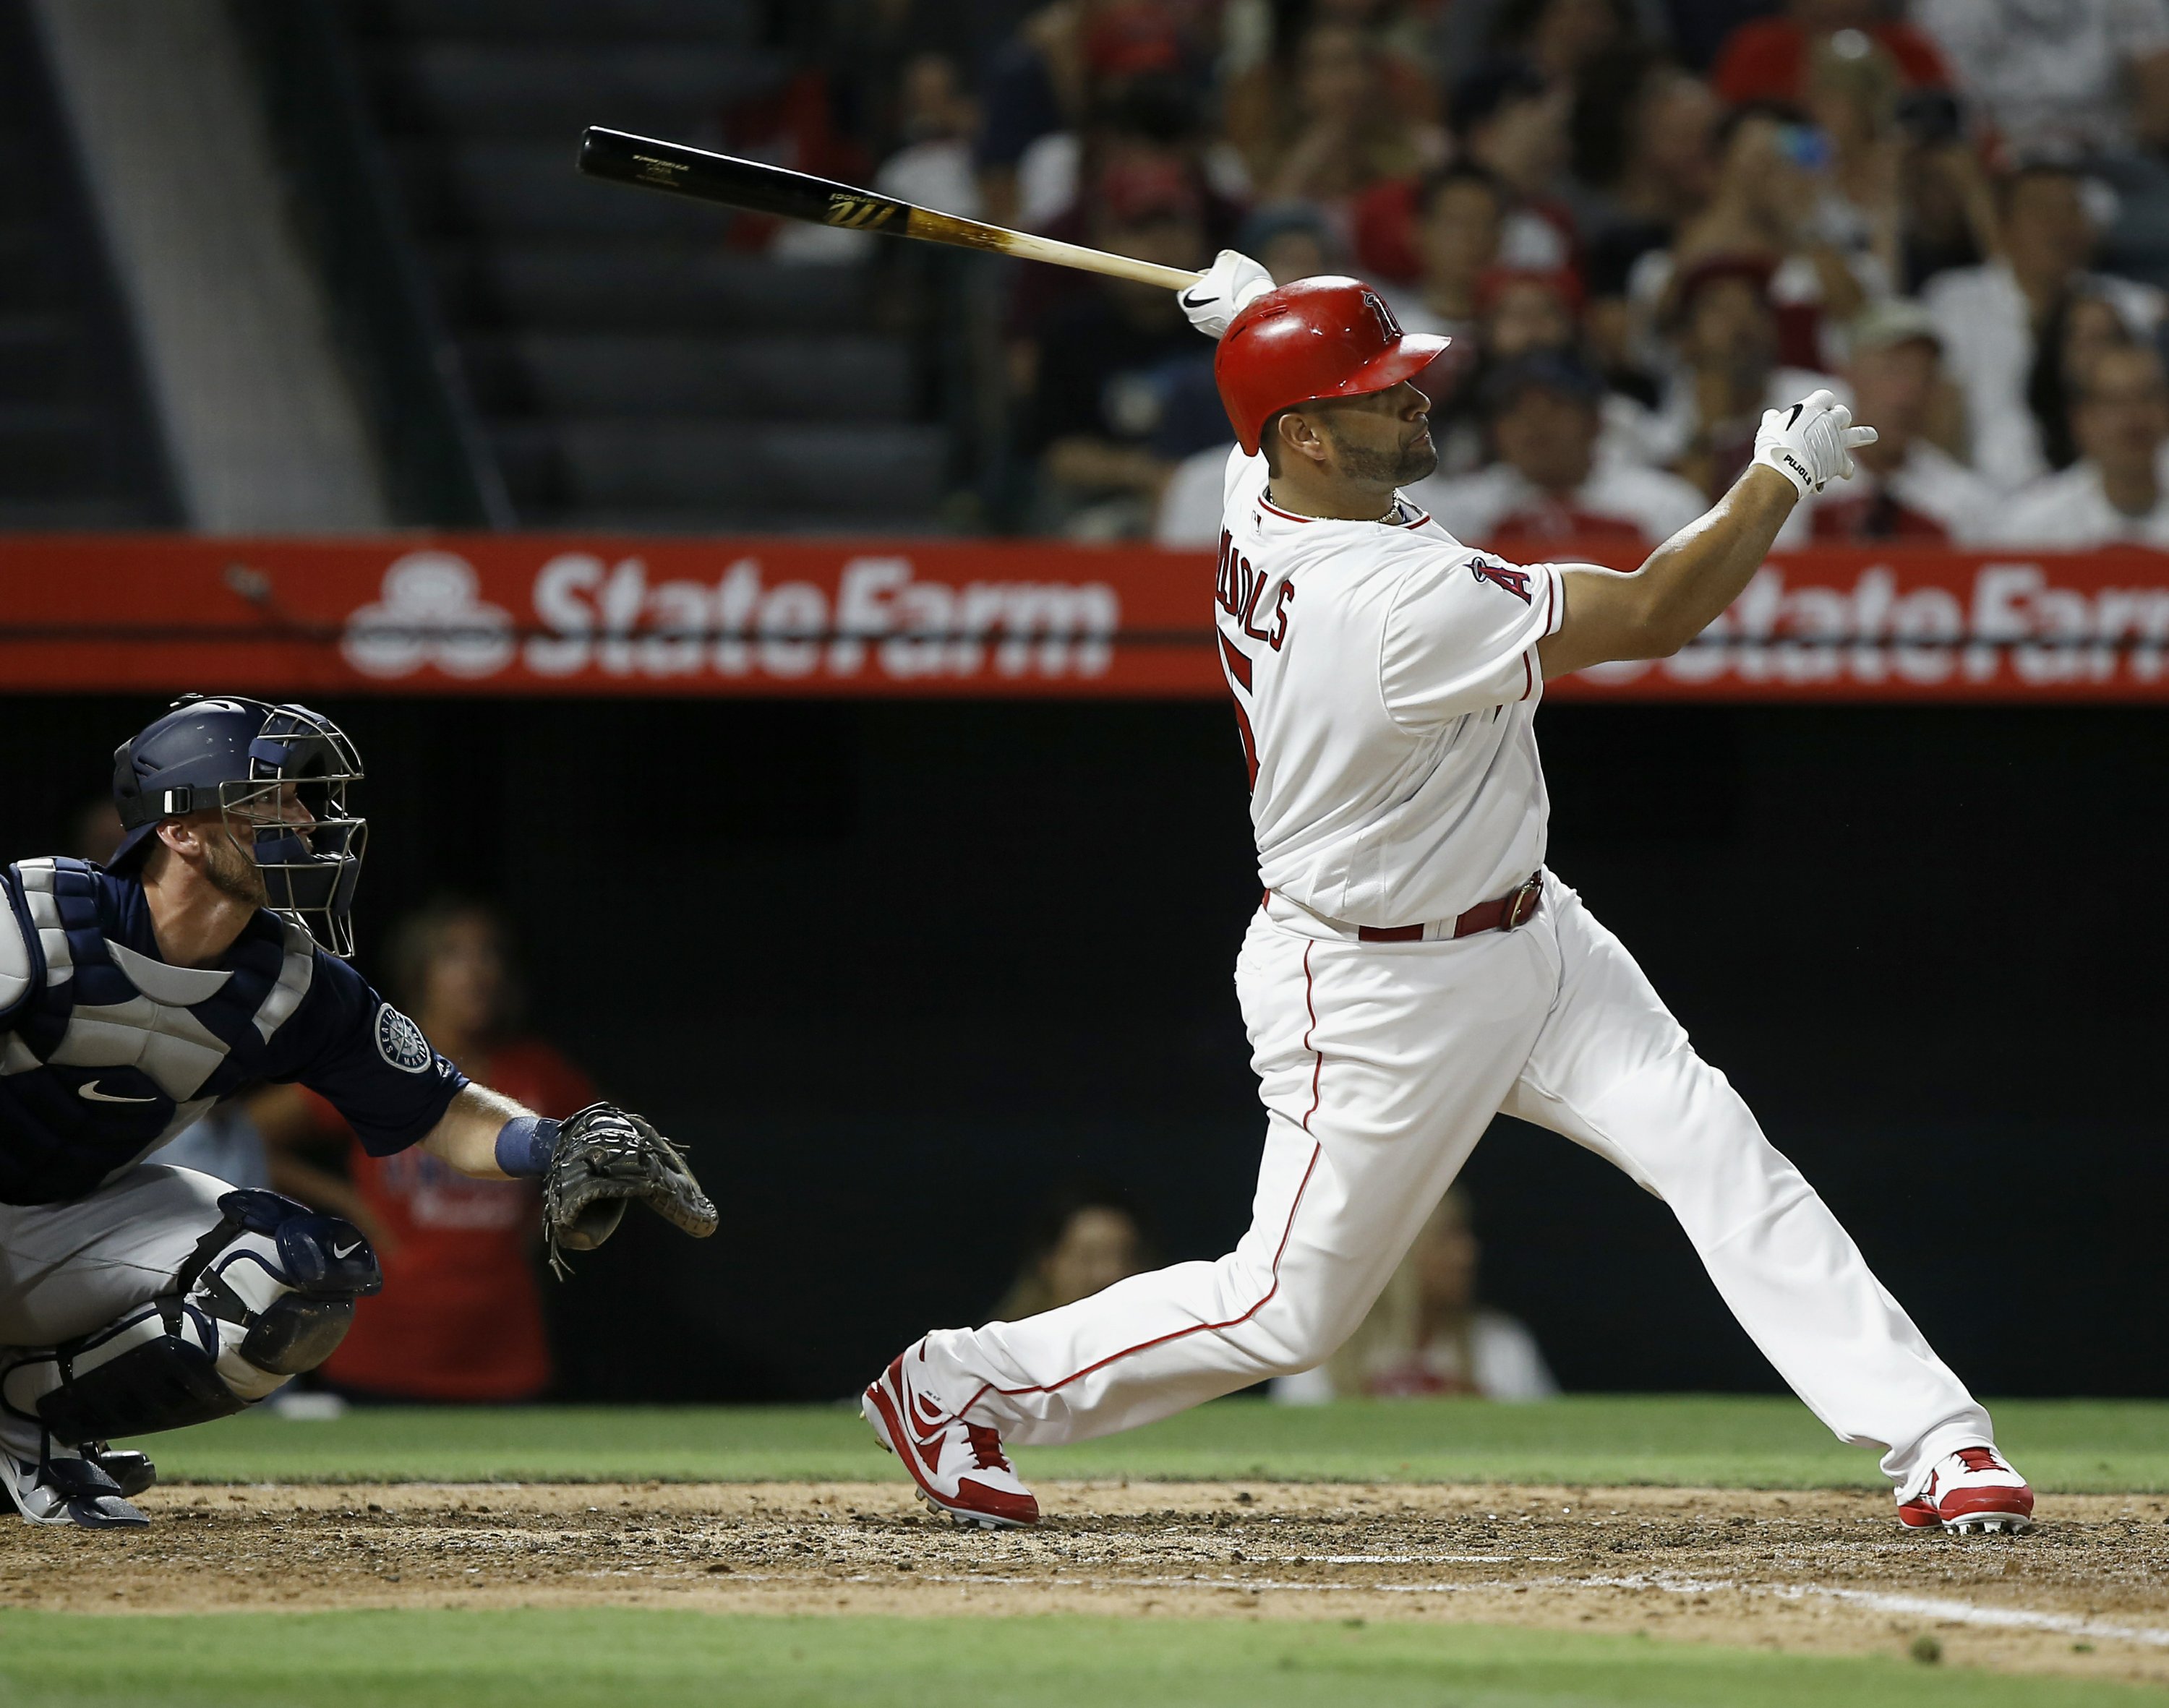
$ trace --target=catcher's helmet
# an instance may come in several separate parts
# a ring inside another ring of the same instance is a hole
[[[1266,420],[1283,408],[1330,397],[1355,396],[1385,390],[1421,372],[1450,343],[1444,336],[1404,333],[1391,309],[1375,289],[1354,279],[1329,275],[1299,280],[1260,296],[1238,314],[1217,346],[1214,370],[1222,399],[1244,452],[1255,455]]]
[[[162,819],[198,811],[219,811],[236,843],[253,850],[273,909],[296,921],[333,954],[347,957],[353,950],[351,910],[365,841],[366,821],[349,812],[345,791],[364,774],[354,743],[330,719],[306,707],[232,696],[207,698],[190,694],[115,751],[113,795],[124,832],[110,869],[128,872],[147,854],[157,825]],[[287,784],[311,817],[306,825],[246,811],[251,801],[275,801]]]

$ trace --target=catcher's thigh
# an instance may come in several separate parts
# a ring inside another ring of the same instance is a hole
[[[89,1197],[57,1206],[0,1206],[0,1437],[24,1447],[46,1434],[67,1445],[179,1427],[237,1412],[329,1355],[350,1322],[354,1299],[381,1285],[373,1252],[353,1226],[264,1190],[234,1190],[193,1171],[148,1166]]]

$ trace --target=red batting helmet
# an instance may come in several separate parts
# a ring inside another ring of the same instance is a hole
[[[1274,413],[1292,406],[1330,397],[1355,396],[1385,390],[1421,372],[1450,343],[1442,336],[1404,334],[1384,299],[1372,286],[1346,277],[1323,276],[1297,281],[1260,296],[1237,315],[1218,346],[1214,366],[1220,395],[1244,452],[1255,455],[1265,423]]]

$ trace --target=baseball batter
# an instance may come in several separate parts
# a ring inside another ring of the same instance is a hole
[[[279,1195],[145,1160],[216,1104],[266,1080],[302,1083],[329,1099],[375,1155],[418,1146],[466,1175],[541,1177],[552,1253],[600,1243],[636,1196],[695,1235],[713,1231],[716,1215],[673,1148],[637,1116],[598,1104],[559,1123],[469,1081],[346,963],[366,821],[350,813],[347,791],[363,774],[354,745],[333,721],[302,706],[190,696],[117,750],[113,795],[125,834],[109,870],[64,857],[25,859],[0,872],[0,1488],[30,1522],[106,1529],[147,1523],[131,1499],[155,1479],[150,1460],[108,1442],[237,1413],[327,1358],[345,1333],[356,1300],[381,1285],[376,1256],[356,1227]]]
[[[1221,338],[1215,371],[1239,445],[1228,461],[1217,581],[1218,639],[1249,767],[1263,897],[1235,975],[1267,1122],[1250,1230],[1229,1255],[1127,1279],[1086,1300],[1019,1322],[932,1332],[898,1356],[866,1391],[864,1413],[933,1506],[972,1524],[1030,1524],[1039,1514],[1001,1444],[1072,1441],[1134,1426],[1272,1376],[1318,1365],[1356,1328],[1496,1113],[1550,1128],[1607,1159],[1671,1206],[1729,1306],[1796,1393],[1842,1440],[1879,1450],[1907,1526],[2028,1529],[2032,1493],[1994,1447],[1989,1416],[1928,1345],[1802,1174],[1770,1144],[1723,1074],[1702,1061],[1626,950],[1545,864],[1548,801],[1532,725],[1545,681],[1601,662],[1670,655],[1702,631],[1745,586],[1797,502],[1852,469],[1850,450],[1874,439],[1824,391],[1764,416],[1752,464],[1715,507],[1627,575],[1576,564],[1513,565],[1460,544],[1399,492],[1436,466],[1419,375],[1447,340],[1403,334],[1380,295],[1352,279],[1315,278],[1276,290],[1256,263],[1228,251],[1181,300],[1194,324]]]

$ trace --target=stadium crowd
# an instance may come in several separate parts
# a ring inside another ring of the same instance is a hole
[[[1255,254],[1279,279],[1346,270],[1378,284],[1408,329],[1451,333],[1454,344],[1424,378],[1443,460],[1418,495],[1456,535],[1525,551],[1566,536],[1655,542],[1699,511],[1745,465],[1761,410],[1828,384],[1883,432],[1854,482],[1797,510],[1780,544],[1887,539],[2052,546],[2169,542],[2169,401],[2161,356],[2169,271],[2169,0],[1787,0],[1776,7],[1713,0],[1055,0],[1034,10],[852,0],[853,20],[793,119],[750,141],[807,170],[865,170],[892,194],[1175,265],[1200,266],[1223,245]],[[1020,520],[1042,531],[1192,545],[1216,538],[1228,429],[1212,385],[1211,355],[1165,293],[1045,268],[1015,268],[1003,315],[1007,419]],[[850,256],[861,236],[778,226],[771,241],[799,255]]]

